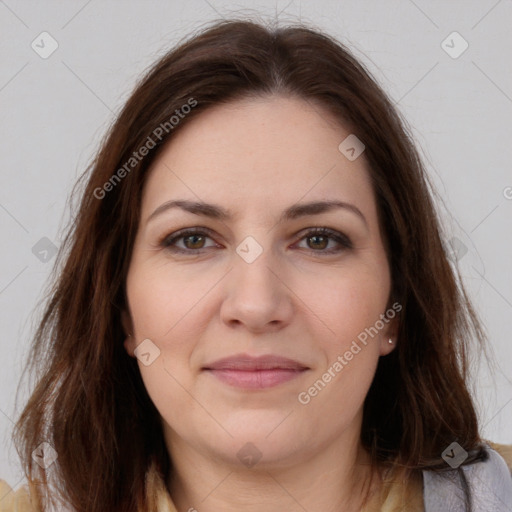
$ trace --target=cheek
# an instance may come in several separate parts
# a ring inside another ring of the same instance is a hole
[[[322,287],[318,286],[311,289],[307,296],[310,304],[315,304],[314,311],[327,327],[324,335],[316,339],[317,345],[326,355],[326,366],[317,370],[304,391],[309,397],[309,403],[304,405],[312,417],[331,418],[333,424],[348,420],[359,410],[365,398],[375,373],[380,353],[379,343],[381,334],[371,329],[385,312],[389,283],[386,271],[371,271],[367,267],[358,271],[331,273],[331,279]],[[322,278],[316,281],[322,285]]]
[[[138,361],[140,371],[147,391],[160,413],[165,417],[171,403],[173,410],[182,406],[191,407],[190,398],[184,390],[189,388],[193,383],[194,376],[190,364],[191,356],[208,322],[208,292],[217,280],[212,274],[191,276],[168,265],[153,266],[148,263],[141,265],[130,273],[127,280],[127,289],[134,330],[134,338],[139,344],[142,340],[149,339],[158,347],[159,355],[148,367]]]
[[[216,280],[212,273],[190,275],[186,272],[165,265],[155,269],[149,264],[129,276],[127,283],[127,289],[134,328],[137,334],[137,339],[149,338],[154,339],[156,343],[164,345],[168,339],[172,339],[174,343],[179,343],[182,337],[177,337],[173,334],[187,328],[193,317],[195,324],[195,328],[199,330],[201,326],[196,323],[205,317],[197,314]]]
[[[374,272],[356,271],[352,269],[349,271],[331,272],[324,277],[317,275],[314,281],[306,279],[296,287],[301,287],[300,296],[306,297],[306,304],[321,322],[325,328],[322,338],[326,343],[327,350],[332,356],[334,352],[342,350],[368,328],[373,326],[385,309],[388,292],[388,285],[385,272],[380,275]]]
[[[353,422],[355,417],[362,412],[363,405],[374,375],[378,359],[368,352],[361,351],[337,373],[330,364],[333,375],[327,383],[321,374],[311,380],[309,387],[302,390],[298,405],[301,415],[308,418],[313,424],[313,430],[328,432],[334,435]]]
[[[373,379],[380,354],[380,334],[369,333],[371,328],[385,311],[386,299],[386,290],[380,288],[381,282],[370,276],[363,278],[360,273],[357,277],[345,276],[328,287],[329,292],[309,294],[308,298],[315,306],[314,311],[326,326],[322,335],[315,336],[315,346],[325,354],[325,366],[317,368],[303,392],[308,395],[304,399],[309,401],[308,405],[300,401],[308,410],[312,418],[332,418],[333,427],[341,422],[350,421],[361,407]]]

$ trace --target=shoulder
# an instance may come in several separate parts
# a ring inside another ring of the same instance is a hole
[[[3,480],[0,480],[0,512],[37,512],[32,506],[30,499],[30,495],[27,486],[23,486],[15,491]]]
[[[42,505],[33,505],[29,488],[33,489],[33,496],[36,494],[35,489],[35,484],[26,484],[15,490],[10,487],[6,481],[0,479],[0,512],[42,512]],[[165,482],[152,465],[146,476],[146,484],[148,496],[148,509],[157,512],[178,512],[166,488]]]
[[[488,442],[490,448],[498,453],[502,457],[506,464],[511,474],[512,474],[512,445],[505,445],[496,443]]]
[[[489,456],[486,460],[467,465],[461,466],[470,492],[475,512],[485,511],[502,512],[510,512],[512,500],[512,446],[485,442]],[[423,471],[425,512],[436,511],[443,507],[455,512],[464,510],[464,502],[465,490],[460,478],[460,473],[454,470],[440,473],[429,471]]]

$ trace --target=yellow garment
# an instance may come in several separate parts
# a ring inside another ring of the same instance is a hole
[[[385,482],[379,495],[373,497],[363,512],[424,512],[423,499],[422,479],[420,475],[405,482],[398,477]],[[5,481],[0,480],[0,512],[38,512],[31,505],[27,485],[23,486],[14,492]],[[157,512],[177,512],[163,481],[155,472],[148,472],[147,485],[151,509]],[[512,474],[512,445],[504,445],[493,443],[489,443],[492,449],[496,450],[506,462]]]

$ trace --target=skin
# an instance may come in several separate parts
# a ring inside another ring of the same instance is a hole
[[[351,133],[326,111],[301,99],[271,96],[241,100],[209,109],[179,130],[154,163],[143,192],[141,217],[126,283],[129,309],[122,318],[128,336],[124,345],[130,356],[141,342],[148,338],[161,352],[149,366],[138,362],[147,392],[161,415],[166,444],[175,469],[167,484],[178,510],[221,511],[241,510],[250,511],[359,510],[359,501],[371,475],[368,455],[360,445],[362,407],[379,359],[395,348],[387,340],[396,337],[395,322],[391,321],[305,406],[298,401],[299,393],[307,390],[350,346],[362,330],[373,325],[387,309],[391,284],[389,266],[378,224],[377,208],[364,155],[351,162],[337,149],[340,142]],[[206,363],[242,352],[253,355],[274,354],[298,360],[310,369],[291,381],[264,390],[244,390],[232,387],[201,369]],[[232,211],[233,217],[227,220],[214,219],[173,208],[147,220],[157,207],[174,198],[214,203]],[[279,222],[280,213],[293,204],[334,199],[357,206],[367,222],[346,208]],[[181,238],[174,243],[189,254],[174,253],[158,244],[161,239],[181,229],[205,226],[214,233],[201,240]],[[331,238],[319,240],[307,235],[307,229],[326,226],[349,237],[354,247],[347,249]],[[248,264],[235,250],[247,236],[252,236],[264,250],[255,260]],[[236,454],[248,442],[255,446],[262,457],[252,468],[242,463]],[[330,247],[340,251],[329,254]]]

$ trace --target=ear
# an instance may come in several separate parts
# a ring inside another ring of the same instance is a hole
[[[133,324],[129,313],[125,309],[121,313],[121,321],[124,332],[126,337],[123,344],[127,352],[131,357],[135,357],[134,352],[136,346],[136,342],[135,337],[133,333]]]
[[[380,334],[380,355],[383,356],[387,355],[393,351],[396,348],[397,344],[398,335],[399,317],[395,316],[394,318],[389,320],[385,327]],[[392,343],[389,341],[392,340]]]

